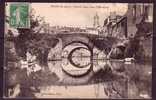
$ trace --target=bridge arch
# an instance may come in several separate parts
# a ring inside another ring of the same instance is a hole
[[[69,45],[75,42],[76,44],[76,42],[81,43],[85,45],[89,48],[92,49],[93,48],[93,44],[88,36],[85,34],[71,33],[73,34],[59,34],[58,37],[62,39],[63,45],[62,47],[64,48],[65,47],[68,45]]]

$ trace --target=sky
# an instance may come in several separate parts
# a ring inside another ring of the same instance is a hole
[[[124,15],[126,12],[128,7],[126,3],[125,4],[117,3],[119,4],[103,3],[32,3],[31,6],[35,11],[35,15],[37,16],[39,15],[44,17],[45,21],[49,23],[51,25],[49,26],[54,26],[58,25],[63,26],[67,26],[84,27],[92,27],[93,25],[93,18],[96,13],[99,15],[99,19],[100,25],[103,25],[104,20],[109,14],[109,12],[114,11],[118,11],[116,12],[120,15]]]
[[[34,16],[39,16],[44,17],[45,21],[46,22],[50,24],[50,26],[58,26],[56,25],[62,26],[66,26],[83,27],[92,27],[93,25],[93,18],[96,13],[97,13],[99,17],[99,21],[100,25],[103,25],[104,19],[109,16],[110,12],[115,11],[120,15],[124,15],[126,13],[128,6],[128,4],[126,3],[32,3],[31,2],[30,7],[34,9],[35,12],[32,12],[36,15]],[[6,7],[6,14],[9,15],[9,7]]]

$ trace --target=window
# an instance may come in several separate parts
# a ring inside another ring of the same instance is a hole
[[[136,5],[134,5],[132,11],[133,18],[133,22],[135,22],[136,18]]]
[[[145,20],[146,22],[148,19],[148,17],[149,13],[148,15],[149,11],[149,6],[145,6],[145,10],[144,14]]]

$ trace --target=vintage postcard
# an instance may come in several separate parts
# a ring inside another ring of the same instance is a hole
[[[85,98],[104,99],[152,99],[152,48],[153,26],[153,3],[46,3],[6,2],[5,7],[5,22],[4,45],[4,87],[3,89],[4,93],[3,97],[6,98],[77,98],[81,99]]]

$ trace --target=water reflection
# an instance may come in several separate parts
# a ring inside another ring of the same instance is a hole
[[[81,98],[79,97],[86,98],[150,98],[151,96],[151,73],[152,69],[151,64],[149,64],[143,63],[145,64],[137,63],[125,64],[124,62],[103,60],[93,60],[92,70],[89,71],[89,73],[83,76],[79,77],[73,77],[69,75],[62,70],[62,65],[66,65],[69,67],[65,69],[70,73],[71,72],[77,74],[81,74],[90,68],[91,67],[81,68],[83,69],[78,69],[72,65],[68,66],[69,62],[68,63],[67,59],[64,59],[60,61],[49,61],[48,64],[49,73],[54,74],[58,79],[54,81],[56,82],[51,82],[51,85],[43,85],[45,86],[40,85],[40,93],[36,93],[37,98],[38,97],[59,97],[59,98],[63,97],[70,98],[68,97]]]
[[[152,68],[151,62],[149,63],[140,63],[132,62],[126,63],[123,61],[117,60],[111,61],[113,60],[108,60],[98,59],[100,55],[98,55],[95,60],[90,58],[91,54],[87,48],[86,46],[82,47],[78,46],[70,46],[72,45],[65,47],[63,54],[62,59],[57,60],[53,61],[48,61],[47,65],[43,66],[41,66],[42,70],[35,72],[31,73],[29,77],[25,74],[25,77],[21,76],[25,73],[19,71],[19,77],[20,75],[22,80],[21,87],[21,93],[21,97],[32,97],[32,94],[33,95],[38,98],[131,98],[129,99],[138,98],[151,98]],[[33,92],[31,88],[36,88],[35,92],[34,90]],[[73,51],[72,50],[76,50],[73,53],[69,53]],[[71,50],[71,51],[70,52],[66,50]]]

